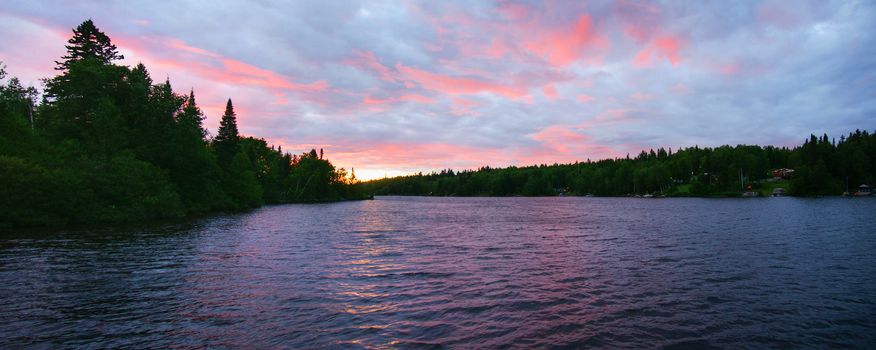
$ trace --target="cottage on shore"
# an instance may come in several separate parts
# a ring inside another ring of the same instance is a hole
[[[779,168],[781,169],[776,169],[772,171],[772,175],[774,180],[784,179],[786,180],[790,179],[794,172],[794,169],[784,168]]]

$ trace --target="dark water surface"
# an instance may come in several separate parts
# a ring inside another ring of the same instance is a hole
[[[186,223],[46,234],[17,232],[0,235],[0,348],[136,347],[163,348],[219,347],[236,348],[576,348],[580,347],[683,348],[876,348],[876,199],[631,199],[585,198],[422,198],[380,197],[373,201],[268,207],[244,214],[206,218]]]

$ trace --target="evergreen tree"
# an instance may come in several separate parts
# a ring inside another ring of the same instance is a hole
[[[125,119],[132,130],[134,140],[132,140],[132,145],[139,145],[146,142],[148,137],[145,133],[148,128],[148,118],[144,117],[149,113],[148,109],[150,101],[150,97],[153,81],[147,69],[144,64],[139,63],[127,74],[127,81],[130,87],[130,94],[124,106]]]
[[[88,19],[73,30],[73,36],[65,46],[67,50],[67,55],[63,56],[64,62],[55,62],[58,65],[57,70],[68,70],[75,63],[87,59],[94,59],[103,64],[109,64],[113,61],[122,59],[125,57],[117,52],[117,48],[111,41],[109,37],[95,26],[92,20]]]
[[[202,128],[203,113],[197,105],[193,90],[186,99],[184,108],[176,114],[174,131],[170,136],[170,143],[173,148],[173,158],[169,168],[169,174],[171,179],[176,185],[188,212],[195,213],[204,212],[214,209],[222,209],[231,207],[230,199],[222,190],[220,181],[221,173],[216,161],[216,157],[207,147],[205,139],[206,131]]]
[[[108,102],[115,105],[116,109],[121,112],[122,101],[128,98],[130,86],[125,79],[130,73],[129,67],[113,65],[111,61],[122,58],[108,36],[98,29],[91,20],[87,20],[73,30],[74,35],[68,42],[67,53],[58,64],[57,69],[63,71],[61,75],[46,80],[46,103],[48,107],[43,115],[43,122],[48,128],[51,135],[64,139],[76,139],[81,141],[90,154],[102,152],[100,142],[95,140],[95,119],[98,115],[97,107]],[[112,131],[122,136],[127,132],[123,129]]]
[[[172,141],[177,128],[175,124],[175,116],[181,109],[184,103],[184,98],[174,93],[168,79],[163,83],[151,86],[147,106],[144,114],[140,116],[142,129],[138,130],[140,142],[136,150],[139,157],[155,164],[162,168],[167,169],[173,161],[176,146]]]
[[[221,166],[227,166],[238,151],[239,147],[239,135],[236,120],[236,115],[234,111],[231,99],[228,99],[225,111],[220,122],[220,127],[216,136],[212,142],[216,151]]]
[[[186,98],[184,106],[181,112],[177,116],[176,121],[179,126],[184,129],[192,132],[196,131],[202,139],[207,136],[207,132],[203,127],[204,114],[197,105],[194,93],[192,88],[189,96]]]

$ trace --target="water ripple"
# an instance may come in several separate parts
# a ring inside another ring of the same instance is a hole
[[[371,201],[316,205],[289,205],[263,208],[250,213],[199,219],[193,222],[60,232],[12,232],[0,237],[0,348],[203,348],[341,348],[345,349],[444,348],[662,348],[667,349],[872,347],[876,342],[876,240],[872,227],[875,200],[777,198],[744,200],[676,199],[652,200],[586,198],[413,198],[386,197]]]

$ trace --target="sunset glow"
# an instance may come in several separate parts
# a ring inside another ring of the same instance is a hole
[[[207,116],[206,127],[215,134],[226,99],[234,99],[241,133],[261,137],[291,153],[322,147],[335,165],[354,170],[361,180],[451,168],[460,169],[577,161],[623,156],[649,148],[749,144],[795,145],[812,132],[836,135],[862,127],[873,127],[876,108],[876,35],[876,7],[870,2],[842,1],[677,3],[661,5],[635,1],[557,2],[297,2],[240,3],[217,6],[179,2],[171,8],[146,3],[108,2],[63,3],[32,1],[0,4],[0,61],[26,84],[41,87],[40,79],[55,74],[53,62],[61,58],[71,28],[91,17],[114,39],[129,66],[143,62],[157,81],[168,77],[177,91],[194,90]]]

